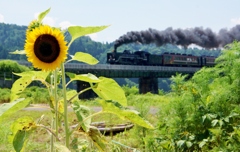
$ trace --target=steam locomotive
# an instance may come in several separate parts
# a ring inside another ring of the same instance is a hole
[[[124,50],[123,52],[118,52],[114,51],[110,53],[107,53],[107,63],[111,64],[136,65],[156,66],[180,66],[197,67],[210,66],[214,66],[215,64],[215,57],[211,56],[196,56],[184,54],[174,53],[164,53],[160,55],[152,54],[148,52],[142,51],[140,51],[132,52],[128,50]]]

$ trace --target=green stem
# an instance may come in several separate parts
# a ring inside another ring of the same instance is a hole
[[[54,150],[54,136],[55,135],[51,134],[50,145],[50,152],[53,152]],[[53,117],[51,124],[51,126],[54,126],[54,119]]]
[[[58,73],[57,68],[54,72],[54,93],[55,107],[55,123],[56,137],[58,137],[58,106],[57,91],[57,77],[58,79],[57,71]]]
[[[41,124],[37,124],[38,127],[42,127],[47,130],[54,136],[55,136],[58,141],[60,141],[60,140],[56,135],[54,132],[54,131],[47,127]]]
[[[51,73],[51,79],[50,84],[51,82],[50,90],[49,94],[50,92],[50,96],[54,95],[53,94],[54,87],[53,89],[53,87],[54,77]],[[53,134],[51,134],[50,145],[50,152],[53,152],[54,150],[54,138]],[[52,117],[51,126],[51,128],[55,129],[53,128],[55,128],[54,125],[55,125],[54,122],[54,117]]]
[[[65,144],[67,148],[69,148],[69,144],[70,136],[69,132],[68,119],[68,104],[66,96],[66,81],[65,72],[64,63],[61,64],[62,78],[62,87],[63,91],[64,107],[64,119],[65,135]]]

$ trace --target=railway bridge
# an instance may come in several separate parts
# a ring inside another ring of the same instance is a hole
[[[100,64],[92,65],[77,63],[67,63],[65,66],[65,71],[74,73],[78,74],[82,74],[91,73],[97,76],[102,76],[112,78],[139,78],[139,93],[145,93],[149,92],[154,93],[158,93],[158,78],[168,78],[177,73],[187,74],[192,75],[201,68],[199,67],[183,67],[161,66],[150,66],[128,65],[122,65]],[[78,82],[77,85],[77,90],[81,90],[85,87],[87,87],[88,83],[82,82]],[[27,62],[18,61],[18,63],[23,65],[30,66],[31,66],[31,63]]]
[[[145,93],[149,92],[154,93],[158,93],[158,78],[168,78],[177,73],[187,74],[192,75],[201,68],[197,67],[180,67],[158,66],[150,66],[128,65],[121,65],[101,64],[93,65],[68,63],[70,64],[66,64],[66,71],[73,72],[73,73],[82,74],[91,73],[97,76],[103,76],[113,78],[139,78],[139,93]],[[79,82],[78,85],[78,90],[80,86],[85,86],[84,82]]]

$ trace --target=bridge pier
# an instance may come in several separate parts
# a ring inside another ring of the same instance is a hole
[[[150,92],[154,94],[158,94],[158,78],[152,77],[142,77],[140,78],[139,79],[139,92],[140,94],[144,94],[148,92]]]
[[[85,92],[80,94],[78,97],[80,99],[88,99],[96,97],[96,96],[95,92],[91,89],[86,91]],[[78,92],[85,89],[90,87],[90,84],[87,82],[81,81],[77,81],[77,92]]]

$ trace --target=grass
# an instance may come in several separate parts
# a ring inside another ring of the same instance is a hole
[[[154,130],[148,130],[138,126],[134,126],[131,130],[120,133],[114,136],[106,137],[107,140],[110,145],[111,151],[131,151],[128,147],[132,147],[137,149],[141,151],[145,149],[145,139],[154,136]],[[152,124],[156,126],[159,118],[158,115],[154,114],[148,110],[152,107],[158,108],[169,99],[164,96],[150,94],[140,95],[132,92],[135,91],[134,88],[128,92],[130,92],[127,96],[128,105],[134,109],[140,112],[141,115]],[[19,118],[23,116],[28,116],[32,117],[36,122],[44,113],[44,118],[41,123],[50,127],[52,117],[52,113],[49,111],[31,111],[21,110],[14,114],[9,118],[7,118],[4,122],[0,124],[0,151],[14,151],[11,143],[8,142],[8,136],[10,133],[10,128],[12,123]],[[30,137],[26,147],[28,151],[40,152],[49,149],[50,141],[50,135],[44,128],[39,128],[33,132]],[[41,88],[35,87],[29,87],[22,96],[32,97],[35,102],[30,104],[44,104],[48,103],[47,91]],[[92,118],[92,122],[104,122],[108,125],[115,124],[119,124],[127,122],[120,119],[116,115],[106,114],[97,115]],[[90,100],[80,100],[81,105],[84,105],[91,108],[101,106],[98,102],[98,98]],[[6,100],[10,96],[9,89],[1,89],[0,94],[5,95],[0,98],[0,104],[2,99]],[[69,111],[69,119],[70,125],[76,124],[77,119],[73,111]],[[116,144],[118,142],[124,145]],[[114,143],[110,141],[115,141],[115,145]]]
[[[14,151],[12,144],[8,142],[8,136],[11,132],[10,133],[11,124],[16,120],[21,117],[25,116],[29,116],[32,117],[36,122],[43,115],[44,115],[44,119],[40,123],[50,127],[52,114],[51,112],[46,110],[42,111],[21,110],[16,113],[11,116],[12,117],[7,118],[1,123],[0,128],[0,151]],[[29,151],[40,152],[45,151],[49,149],[50,141],[50,135],[46,130],[42,128],[37,128],[31,135],[27,144],[26,149]],[[119,142],[120,142],[125,145],[128,146],[136,148],[140,148],[139,145],[142,142],[140,138],[138,133],[140,129],[135,126],[134,128],[128,131],[126,131],[115,136],[105,138],[110,142],[112,140]],[[97,115],[92,118],[92,122],[100,122],[104,121],[107,125],[124,123],[127,122],[120,119],[116,116],[111,114],[108,114],[104,113],[106,114]],[[71,126],[77,122],[75,114],[71,110],[69,113],[69,120]],[[153,123],[157,121],[155,115],[149,115],[151,114],[147,115],[146,114],[146,119]],[[111,148],[116,149],[121,149],[121,151],[124,151],[124,146],[121,146],[117,144],[110,144]],[[82,101],[85,102],[86,104],[86,101]]]

